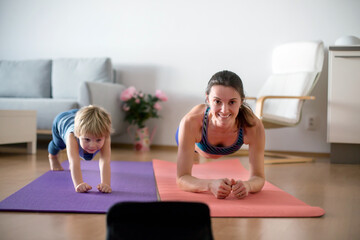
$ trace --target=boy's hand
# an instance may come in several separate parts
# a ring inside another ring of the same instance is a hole
[[[101,184],[97,185],[97,188],[100,192],[105,193],[111,193],[112,191],[111,187],[107,184],[103,183],[99,183]]]
[[[92,189],[92,187],[86,183],[84,182],[80,183],[77,187],[76,185],[76,192],[83,193],[88,191]]]

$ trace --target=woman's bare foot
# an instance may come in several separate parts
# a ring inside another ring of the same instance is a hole
[[[53,171],[62,171],[64,170],[59,161],[58,156],[59,155],[55,155],[49,154],[48,157],[49,157],[50,169]]]

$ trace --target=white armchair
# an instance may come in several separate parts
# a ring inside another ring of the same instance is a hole
[[[265,129],[274,128],[290,127],[295,126],[300,122],[304,100],[313,100],[316,98],[310,95],[321,74],[324,58],[324,48],[322,40],[314,42],[294,42],[278,46],[274,49],[272,57],[272,74],[264,84],[256,98],[246,98],[250,100],[256,100],[255,114],[261,119],[264,125]],[[312,158],[307,158],[284,155],[278,155],[280,158],[265,161],[268,163],[303,162],[312,161]],[[270,155],[274,156],[276,155],[267,153],[264,155]]]

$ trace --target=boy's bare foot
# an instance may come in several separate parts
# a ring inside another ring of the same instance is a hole
[[[49,154],[48,157],[49,157],[50,169],[53,171],[62,171],[64,170],[59,161],[58,156],[59,155],[55,155]]]

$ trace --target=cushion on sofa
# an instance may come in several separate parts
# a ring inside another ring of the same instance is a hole
[[[52,129],[52,123],[55,117],[60,113],[71,109],[80,108],[76,100],[68,99],[62,99],[40,98],[26,98],[28,99],[20,98],[0,98],[0,103],[1,109],[10,110],[37,110],[37,129]]]
[[[34,98],[49,98],[51,93],[51,60],[34,60],[14,61],[10,61],[0,60],[0,97],[11,97]]]
[[[109,58],[98,58],[76,59],[67,59],[57,59],[53,60],[52,73],[52,96],[54,99],[61,98],[68,98],[77,99],[78,95],[78,90],[83,82],[87,81],[90,82],[113,82],[113,75],[111,61]]]

